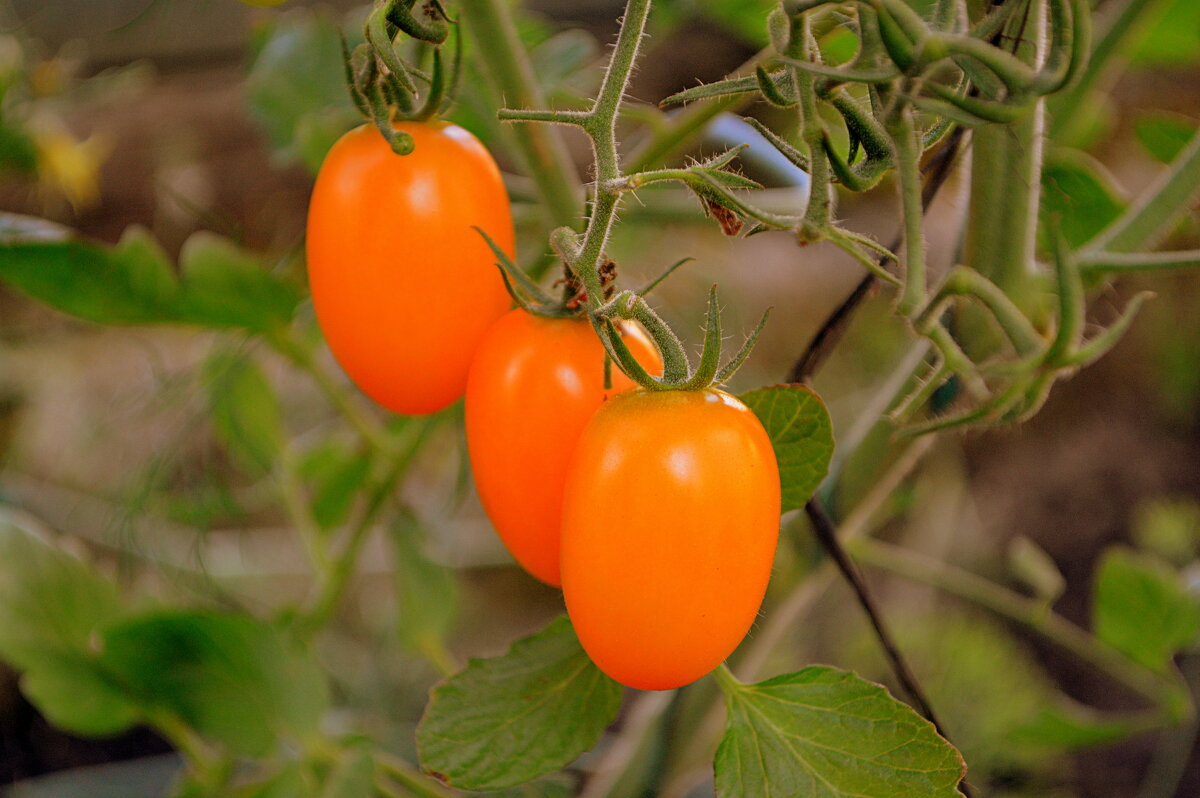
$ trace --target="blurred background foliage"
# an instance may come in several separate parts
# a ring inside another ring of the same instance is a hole
[[[93,558],[128,589],[180,604],[247,608],[264,618],[303,596],[310,575],[279,499],[272,464],[289,457],[299,497],[311,504],[316,536],[328,536],[362,511],[354,497],[370,476],[360,444],[309,379],[251,336],[180,326],[102,326],[67,318],[0,285],[0,517],[46,530]],[[338,28],[356,37],[366,11],[360,2],[292,2],[261,9],[230,0],[0,0],[0,210],[52,218],[110,246],[136,224],[162,245],[167,263],[210,260],[223,275],[240,273],[228,262],[248,258],[302,296],[302,232],[311,177],[331,143],[358,120],[342,83]],[[1111,294],[1111,310],[1142,287],[1158,293],[1114,354],[1056,390],[1042,414],[1022,427],[939,441],[926,467],[892,497],[881,537],[1040,596],[1078,624],[1107,624],[1114,641],[1128,633],[1127,601],[1103,596],[1171,565],[1194,602],[1200,583],[1200,279],[1184,274],[1124,279]],[[561,610],[560,595],[526,578],[504,554],[471,495],[457,417],[429,429],[400,490],[413,515],[369,545],[352,599],[316,648],[338,707],[333,722],[407,753],[439,659],[495,653]],[[1195,727],[1126,738],[1045,718],[1061,694],[1080,704],[1124,710],[1131,702],[1101,678],[1021,630],[928,590],[881,576],[873,582],[983,794],[1013,796],[1193,796],[1200,793]],[[779,382],[812,333],[860,277],[856,266],[827,246],[798,250],[785,236],[728,241],[680,191],[650,191],[626,208],[611,251],[631,285],[685,254],[698,258],[660,290],[658,306],[676,329],[698,330],[706,285],[720,279],[732,329],[747,330],[767,304],[776,307],[771,324],[734,389]],[[1088,103],[1086,118],[1066,120],[1048,144],[1042,212],[1072,243],[1085,240],[1124,207],[1200,126],[1200,2],[1156,0],[1161,13],[1136,32],[1127,70]],[[0,785],[4,796],[161,795],[176,766],[164,742],[141,730],[101,743],[59,733],[25,701],[11,671],[0,671]],[[767,0],[669,0],[656,4],[648,50],[631,91],[641,104],[628,117],[630,149],[664,117],[655,102],[676,90],[729,73],[764,45]],[[520,29],[553,107],[579,104],[595,90],[621,3],[605,0],[530,0]],[[854,438],[856,419],[873,406],[881,377],[907,346],[884,296],[870,301],[816,384],[830,406],[838,439]],[[453,118],[488,143],[510,178],[524,263],[541,256],[548,227],[510,133],[493,118],[499,99],[470,51],[485,44],[467,39],[469,71]],[[884,682],[890,677],[845,588],[833,585],[777,655],[788,663],[832,661]],[[848,226],[888,240],[899,225],[889,190],[842,199]],[[801,520],[790,520],[771,592],[810,573],[820,558]],[[860,446],[831,499],[847,512],[878,476],[886,440]],[[953,182],[935,204],[929,233],[935,262],[952,258],[961,210]],[[1195,690],[1200,683],[1196,630],[1182,620],[1180,665]],[[747,170],[788,200],[787,177],[748,157]],[[1192,213],[1171,236],[1179,250],[1200,247],[1200,220]],[[651,794],[649,774],[673,755],[657,750],[625,794]],[[181,615],[158,619],[184,637],[213,620]],[[711,686],[697,685],[670,722],[683,724]],[[1100,19],[1119,13],[1123,0],[1107,0],[1096,7]],[[300,299],[303,334],[315,341],[310,308]],[[145,633],[146,621],[123,628],[130,647]],[[567,136],[582,174],[586,141]],[[527,794],[565,794],[563,784],[547,783]],[[717,130],[691,154],[718,151]],[[384,418],[397,437],[412,422]],[[1150,624],[1161,607],[1135,607]]]

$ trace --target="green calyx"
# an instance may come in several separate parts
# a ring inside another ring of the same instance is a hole
[[[395,129],[394,123],[401,120],[428,120],[444,113],[453,102],[461,73],[462,49],[461,34],[454,36],[454,53],[448,64],[441,50],[450,37],[452,21],[438,0],[430,0],[419,5],[413,0],[381,0],[370,13],[364,26],[365,42],[351,52],[344,38],[342,42],[346,82],[355,105],[365,117],[372,121],[397,154],[405,155],[413,151],[413,140],[408,134]],[[402,34],[419,47],[432,47],[431,68],[428,73],[401,57]]]

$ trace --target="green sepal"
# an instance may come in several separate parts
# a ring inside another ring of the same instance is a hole
[[[609,355],[629,378],[646,390],[668,390],[673,388],[651,375],[637,360],[623,340],[610,318],[601,318],[597,320],[601,328],[601,339]]]
[[[786,80],[778,85],[773,78],[762,65],[756,65],[755,70],[755,76],[759,91],[767,102],[777,107],[784,108],[793,106],[798,102],[793,90],[790,98],[784,88],[791,82]]]
[[[730,380],[748,357],[766,324],[771,311],[769,307],[760,318],[759,322],[751,334],[747,337],[738,351],[724,366],[718,370],[713,380],[713,384],[719,386]]]
[[[741,94],[753,93],[759,89],[758,78],[754,75],[729,79],[693,87],[676,93],[660,101],[660,107],[691,102],[704,99]]]
[[[445,70],[442,60],[440,48],[433,48],[429,91],[421,107],[415,114],[413,118],[417,120],[427,120],[434,117],[441,112],[444,103],[447,86]]]
[[[679,387],[685,390],[701,390],[711,385],[719,367],[722,340],[721,335],[720,313],[717,303],[717,287],[715,283],[710,289],[707,308],[707,317],[704,342],[698,367],[688,380]]]
[[[906,72],[913,66],[916,60],[914,43],[907,35],[888,9],[884,8],[881,3],[876,5],[876,19],[879,36],[890,58],[901,71]]]
[[[445,81],[445,87],[439,112],[444,113],[454,104],[460,89],[463,73],[463,59],[464,45],[463,40],[464,34],[463,29],[460,25],[456,30],[454,49],[454,57],[451,63],[449,80]]]
[[[806,172],[811,169],[808,157],[780,136],[754,117],[744,117],[743,120],[748,123],[791,163],[798,168]]]
[[[411,96],[417,95],[417,88],[409,76],[408,71],[395,51],[392,36],[388,29],[387,5],[379,5],[368,15],[364,30],[367,43],[390,73],[390,77]]]
[[[1116,321],[1102,332],[1080,346],[1065,360],[1065,364],[1081,368],[1094,362],[1112,349],[1126,333],[1144,302],[1156,295],[1151,291],[1143,291],[1132,297]]]
[[[343,60],[345,83],[355,106],[364,117],[370,117],[370,109],[366,99],[357,84],[353,61],[353,56],[344,32],[339,27],[338,32]]]
[[[498,246],[484,230],[477,226],[471,227],[480,235],[496,257],[496,265],[500,271],[510,296],[524,309],[546,316],[546,310],[557,305],[561,308],[561,303],[556,303],[540,286],[512,261],[504,250]],[[551,314],[555,315],[578,315],[576,314]]]
[[[385,10],[387,20],[409,36],[436,45],[441,44],[448,36],[449,31],[448,18],[444,9],[438,1],[431,4],[436,16],[422,20],[410,10],[416,4],[411,0],[401,0],[397,2],[392,1],[380,7]]]
[[[793,67],[814,75],[830,79],[836,82],[871,83],[887,83],[899,76],[899,71],[891,64],[887,64],[864,67],[851,66],[847,67],[834,67],[800,59],[782,58],[781,60]]]
[[[677,269],[695,258],[688,256],[677,261],[666,269],[636,292],[640,296],[645,296],[656,287],[660,284]]]

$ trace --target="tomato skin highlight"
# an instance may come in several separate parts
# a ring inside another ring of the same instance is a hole
[[[610,391],[603,389],[604,349],[587,320],[546,318],[516,308],[492,325],[477,351],[468,378],[465,407],[467,444],[475,483],[486,512],[509,552],[528,573],[553,587],[561,584],[559,565],[563,487],[573,445],[593,414],[612,396],[635,385],[614,366]],[[626,325],[624,340],[640,363],[654,374],[661,374],[661,357],[640,326]]]
[[[619,682],[638,689],[661,690],[683,686],[709,673],[737,647],[756,618],[769,579],[778,535],[780,492],[778,468],[769,438],[752,411],[730,394],[711,389],[702,391],[630,392],[612,399],[594,415],[581,436],[568,470],[563,511],[562,578],[567,609],[584,649],[600,669]]]
[[[472,355],[488,326],[512,306],[488,244],[471,226],[478,226],[511,256],[515,245],[509,204],[498,168],[485,148],[465,129],[443,122],[400,122],[396,127],[414,137],[414,153],[398,157],[374,127],[365,125],[348,132],[333,146],[320,169],[310,202],[306,243],[309,279],[317,318],[333,355],[354,383],[377,403],[399,414],[423,414],[438,411],[462,396]]]

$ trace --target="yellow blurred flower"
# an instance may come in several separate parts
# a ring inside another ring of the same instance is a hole
[[[39,124],[34,128],[33,137],[37,152],[39,184],[44,194],[63,196],[77,212],[96,206],[99,199],[99,173],[102,164],[112,150],[112,144],[108,137],[97,133],[85,140],[77,139],[57,122]]]

